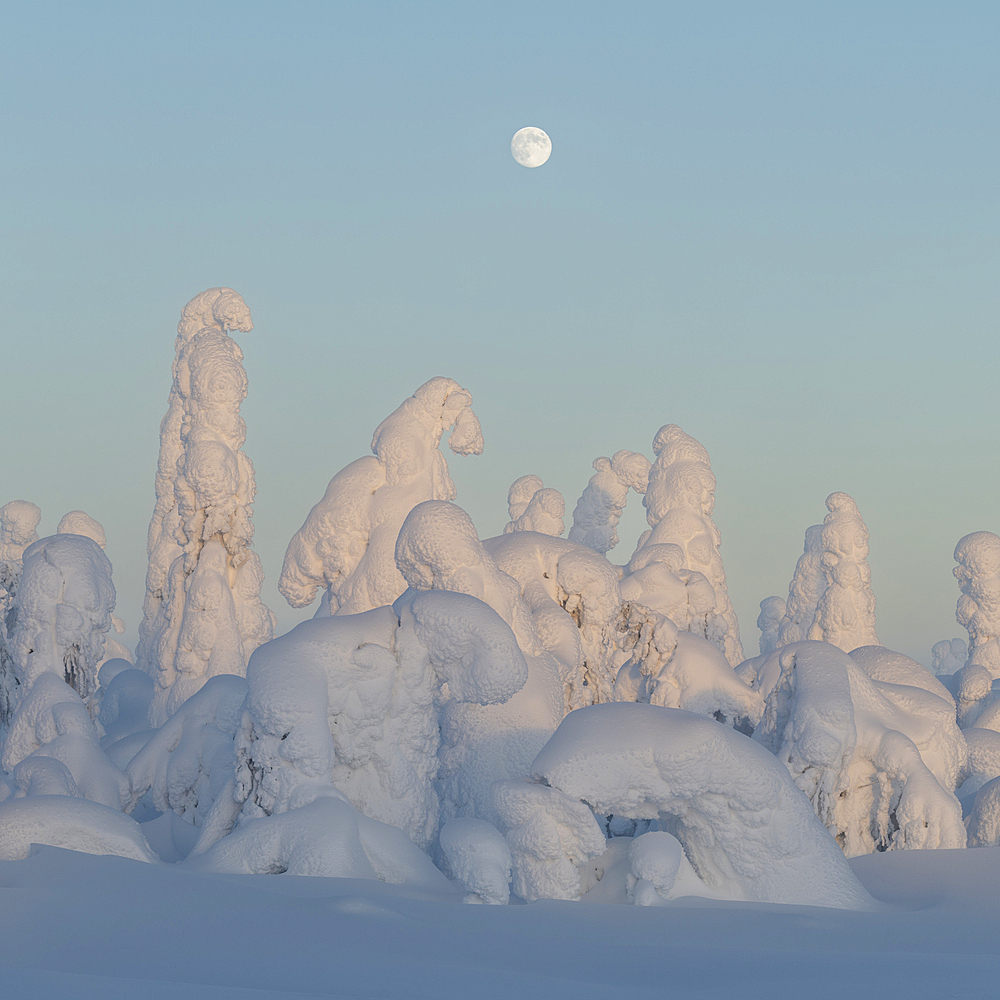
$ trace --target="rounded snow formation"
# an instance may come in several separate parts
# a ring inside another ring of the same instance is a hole
[[[777,645],[785,645],[807,639],[815,617],[818,604],[826,588],[826,582],[822,561],[823,552],[822,525],[811,525],[805,532],[803,555],[799,557],[789,587],[786,609],[779,626]]]
[[[47,845],[97,855],[112,855],[155,864],[158,859],[147,843],[138,824],[129,817],[116,810],[97,803],[66,795],[42,794],[0,802],[0,861],[22,860],[30,855],[34,845]]]
[[[62,517],[56,529],[56,534],[73,534],[80,535],[90,538],[98,544],[102,549],[106,549],[106,536],[103,526],[97,521],[81,510],[75,510],[69,512]]]
[[[557,490],[549,488],[540,488],[532,494],[519,515],[515,518],[512,513],[518,505],[508,505],[513,518],[504,528],[504,534],[516,531],[533,531],[557,537],[562,535],[564,530],[565,500]]]
[[[988,531],[977,531],[963,537],[956,546],[954,557],[958,564],[953,571],[962,593],[957,605],[956,613],[957,621],[969,631],[969,653],[968,664],[985,668],[993,679],[1000,679],[1000,536]]]
[[[853,875],[843,856],[792,781],[784,766],[762,747],[733,730],[692,713],[644,705],[620,703],[593,706],[570,713],[534,762],[531,776],[554,793],[581,801],[598,814],[658,821],[660,827],[676,837],[695,870],[707,887],[734,899],[858,909],[872,907],[873,901]]]
[[[480,424],[472,409],[472,396],[452,379],[437,376],[420,387],[376,428],[371,445],[374,456],[364,456],[344,468],[330,482],[325,493],[291,541],[286,552],[278,588],[290,605],[296,608],[311,605],[320,586],[326,588],[321,609],[324,614],[355,614],[391,604],[407,587],[393,559],[397,536],[410,510],[425,500],[453,500],[458,494],[438,446],[445,431],[454,428],[447,442],[453,452],[461,455],[482,454],[484,444]]]
[[[439,843],[446,868],[467,890],[466,902],[505,905],[509,902],[512,861],[510,851],[503,837],[493,825],[482,820],[470,818],[455,818],[448,821],[441,829]]]
[[[12,500],[0,507],[0,563],[20,561],[22,550],[38,538],[36,530],[41,518],[41,509],[32,502],[22,500]]]
[[[760,655],[765,656],[772,652],[780,644],[779,633],[781,623],[787,611],[787,604],[784,598],[776,596],[766,598],[760,602],[760,613],[756,623],[761,632],[759,644]]]
[[[752,737],[783,761],[796,784],[810,799],[816,812],[849,857],[882,849],[917,848],[958,848],[966,844],[960,806],[953,792],[966,761],[967,745],[955,721],[952,703],[920,686],[874,680],[846,653],[829,643],[807,640],[778,648],[759,665],[753,683],[765,700],[764,714]],[[863,651],[861,658],[876,674],[880,658],[896,671],[907,658],[894,659]]]

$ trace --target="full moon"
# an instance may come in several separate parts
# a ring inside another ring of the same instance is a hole
[[[552,145],[549,136],[541,129],[534,127],[525,127],[516,132],[511,141],[511,152],[515,160],[523,166],[531,168],[541,166],[548,160],[551,153]]]

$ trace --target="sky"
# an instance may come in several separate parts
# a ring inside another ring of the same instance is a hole
[[[103,522],[130,642],[140,619],[160,420],[166,410],[176,323],[183,305],[205,287],[233,286],[250,305],[256,329],[239,336],[249,379],[247,452],[257,469],[256,542],[267,575],[263,595],[285,631],[306,615],[288,608],[275,587],[286,545],[337,470],[368,451],[374,426],[430,376],[449,375],[471,391],[487,442],[483,457],[448,458],[459,496],[484,538],[503,530],[508,484],[529,472],[562,491],[570,514],[598,456],[626,448],[647,453],[659,426],[675,422],[707,446],[718,481],[716,515],[730,590],[748,653],[756,653],[758,601],[786,591],[808,525],[821,522],[829,492],[850,492],[868,524],[880,639],[928,664],[933,642],[965,634],[955,621],[954,543],[971,530],[1000,530],[1000,403],[998,368],[1000,6],[984,3],[295,3],[11,3],[0,14],[0,500],[27,498],[43,508],[42,534],[77,507]],[[524,169],[509,156],[510,136],[530,124],[550,134],[554,152],[543,168]],[[612,559],[625,563],[644,524],[640,500],[632,497]]]

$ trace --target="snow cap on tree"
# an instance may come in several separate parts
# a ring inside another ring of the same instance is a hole
[[[339,472],[330,482],[325,494],[290,541],[277,588],[293,608],[311,605],[320,586],[326,589],[320,614],[352,614],[391,604],[407,587],[393,559],[397,536],[409,512],[424,500],[453,500],[458,494],[438,446],[445,431],[454,428],[447,441],[452,451],[459,455],[482,454],[484,443],[479,422],[472,409],[472,395],[451,379],[437,376],[420,387],[376,428],[371,445],[374,456],[362,456]]]
[[[683,550],[686,568],[703,573],[715,592],[716,604],[702,634],[720,648],[734,667],[744,660],[735,611],[729,599],[724,568],[719,550],[721,535],[712,518],[716,482],[706,449],[678,426],[671,424],[661,428],[652,442],[656,460],[651,467],[644,502],[651,531],[641,539],[637,551],[647,546],[667,543],[677,545]]]
[[[258,556],[252,551],[252,504],[255,492],[254,469],[242,450],[247,430],[238,410],[248,391],[241,350],[227,332],[252,330],[250,312],[242,298],[233,289],[213,288],[198,295],[184,307],[175,344],[173,384],[161,430],[160,454],[156,479],[156,504],[149,531],[146,593],[137,659],[154,678],[157,689],[151,708],[151,721],[159,726],[176,707],[216,673],[243,674],[252,649],[273,636],[274,617],[259,599],[263,575]]]
[[[817,605],[815,617],[807,638],[828,642],[847,652],[862,646],[881,645],[875,630],[875,598],[871,588],[871,574],[867,559],[869,551],[868,530],[853,499],[845,493],[836,492],[827,497],[826,504],[830,512],[824,520],[821,535],[823,553],[821,559],[826,585]]]
[[[954,557],[958,564],[953,571],[962,593],[957,605],[956,613],[957,621],[969,631],[969,665],[983,666],[995,680],[1000,678],[1000,537],[990,531],[977,531],[963,537],[956,546]]]
[[[593,462],[594,474],[580,497],[573,514],[573,525],[568,536],[571,541],[585,545],[603,554],[611,550],[618,542],[617,525],[624,510],[629,488],[642,495],[646,492],[651,464],[645,456],[632,451],[620,450],[611,458],[599,457]]]

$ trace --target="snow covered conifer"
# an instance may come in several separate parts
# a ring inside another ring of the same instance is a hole
[[[779,630],[787,608],[786,602],[783,598],[776,596],[766,598],[760,602],[760,613],[757,621],[757,625],[761,632],[759,643],[760,655],[765,656],[779,646]]]
[[[779,625],[777,645],[785,645],[806,639],[816,614],[816,609],[826,587],[826,580],[822,563],[822,537],[823,525],[811,525],[805,532],[803,555],[799,557],[790,583],[785,612]]]
[[[611,458],[599,457],[593,462],[594,474],[580,497],[573,514],[573,524],[569,536],[570,541],[585,545],[603,554],[611,550],[618,542],[617,525],[624,510],[629,488],[642,495],[646,492],[651,464],[645,455],[621,449]]]
[[[684,554],[684,565],[689,569],[703,574],[715,592],[715,610],[706,617],[701,634],[720,648],[732,666],[738,665],[744,658],[735,611],[728,596],[725,572],[719,550],[721,535],[712,518],[716,481],[706,449],[678,426],[672,424],[663,426],[654,438],[653,449],[657,457],[651,468],[644,501],[651,530],[641,537],[637,552],[647,546],[670,544],[679,546]]]
[[[391,604],[407,587],[397,567],[394,556],[397,535],[410,510],[426,500],[453,500],[458,494],[439,446],[444,431],[454,428],[447,441],[454,454],[482,454],[484,443],[478,419],[472,410],[472,395],[450,378],[436,377],[422,385],[376,428],[371,445],[373,456],[364,456],[347,465],[331,480],[322,499],[313,508],[286,551],[278,589],[293,608],[311,605],[319,588],[326,588],[319,614],[353,614]]]
[[[957,621],[969,631],[969,652],[968,665],[984,667],[994,679],[1000,678],[1000,536],[988,531],[977,531],[963,537],[956,546],[954,557],[958,564],[953,571],[962,593],[957,605],[956,613]]]
[[[528,475],[519,478],[512,484],[508,493],[508,508],[510,521],[504,528],[505,534],[515,531],[534,531],[558,537],[562,535],[564,530],[565,501],[559,491],[551,488],[544,488],[541,478],[533,475]]]
[[[848,652],[862,646],[881,646],[875,630],[875,598],[871,588],[871,574],[868,562],[868,530],[853,499],[845,493],[837,492],[827,497],[826,504],[830,512],[824,520],[821,533],[822,555],[821,559],[826,585],[816,607],[815,617],[807,635],[809,639],[826,641]]]
[[[242,450],[247,430],[238,410],[248,390],[240,348],[228,332],[252,330],[251,314],[241,296],[230,288],[212,288],[198,295],[184,307],[178,329],[168,410],[161,425],[160,453],[156,479],[156,503],[148,535],[149,567],[137,658],[140,666],[154,677],[156,688],[150,720],[158,726],[212,675],[243,674],[252,649],[273,637],[274,616],[259,600],[263,574],[258,556],[252,550],[252,504],[256,487],[252,463]]]
[[[14,710],[14,693],[17,683],[14,672],[13,656],[10,644],[16,621],[15,599],[22,568],[23,551],[38,538],[36,529],[41,517],[41,509],[29,501],[13,500],[0,507],[0,727],[9,722]]]
[[[35,541],[24,553],[24,564],[15,600],[16,620],[11,642],[16,683],[11,706],[14,710],[43,671],[55,673],[69,684],[85,702],[97,688],[97,670],[104,657],[104,637],[110,627],[116,598],[110,561],[95,541],[82,535],[59,534]]]

